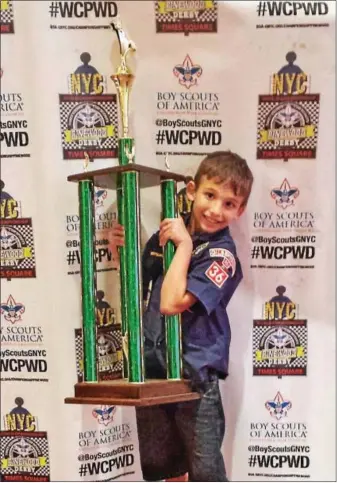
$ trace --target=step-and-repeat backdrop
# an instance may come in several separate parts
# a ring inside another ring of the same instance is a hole
[[[164,169],[166,152],[172,170],[192,176],[204,155],[218,149],[231,149],[247,159],[256,179],[248,209],[232,230],[244,268],[244,279],[229,307],[232,329],[230,376],[222,386],[227,428],[224,451],[229,478],[235,480],[301,481],[305,478],[321,481],[335,478],[334,184],[335,172],[334,64],[335,2],[331,1],[102,1],[31,1],[1,0],[1,475],[2,481],[38,481],[61,480],[87,481],[142,480],[134,408],[64,405],[64,398],[73,395],[73,385],[82,379],[79,224],[77,186],[67,181],[68,175],[83,171],[85,151],[90,157],[90,170],[117,165],[118,114],[115,88],[110,77],[119,63],[118,39],[109,24],[118,14],[138,50],[130,62],[135,75],[130,112],[132,134],[136,140],[136,163]],[[121,375],[120,314],[116,263],[107,244],[108,232],[116,218],[116,193],[102,188],[95,191],[99,376],[108,380]],[[160,193],[158,187],[141,190],[142,205],[141,222],[143,243],[157,227],[160,219]]]

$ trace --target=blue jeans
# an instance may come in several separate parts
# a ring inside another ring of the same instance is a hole
[[[217,376],[212,374],[207,382],[203,383],[201,399],[184,402],[136,409],[141,461],[143,476],[146,481],[153,481],[180,476],[188,472],[190,481],[227,481],[225,467],[221,449],[225,431],[225,420]]]

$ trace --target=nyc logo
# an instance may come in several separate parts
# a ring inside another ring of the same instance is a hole
[[[24,401],[22,397],[15,397],[15,403],[16,407],[12,409],[9,413],[4,416],[4,421],[5,429],[9,431],[30,431],[28,432],[36,431],[38,426],[37,418],[30,413],[23,405]]]
[[[275,396],[274,400],[270,400],[265,403],[265,406],[271,416],[276,419],[279,420],[287,416],[288,412],[292,407],[292,403],[290,401],[284,400],[280,392],[277,392],[276,396]]]
[[[194,64],[193,63],[189,55],[186,55],[185,60],[184,58],[183,64],[179,64],[174,67],[173,72],[175,76],[179,78],[179,84],[182,85],[188,89],[193,86],[197,85],[197,79],[201,76],[203,71],[200,65]]]
[[[90,94],[99,95],[107,91],[107,81],[106,77],[99,73],[97,69],[90,64],[91,60],[91,56],[89,52],[84,52],[80,55],[80,59],[82,63],[75,71],[74,73],[71,73],[68,79],[68,84],[69,92],[76,95],[81,94],[86,95]]]
[[[113,420],[113,415],[115,414],[116,410],[116,406],[109,406],[103,405],[99,408],[95,408],[92,412],[93,417],[97,419],[98,423],[106,426],[112,422]]]
[[[279,188],[273,188],[271,191],[271,197],[276,201],[276,205],[284,209],[294,205],[294,200],[298,197],[300,193],[298,188],[290,185],[286,177]]]
[[[21,217],[21,203],[14,199],[11,194],[10,194],[4,190],[5,184],[3,180],[0,180],[0,215],[1,219],[16,219]]]

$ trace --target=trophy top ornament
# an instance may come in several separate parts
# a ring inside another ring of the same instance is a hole
[[[121,62],[117,70],[117,74],[131,74],[131,70],[127,64],[126,59],[127,55],[131,52],[136,52],[136,46],[134,42],[128,38],[125,32],[122,27],[121,21],[118,16],[113,22],[112,20],[111,26],[116,33],[118,38],[120,48]]]
[[[88,171],[88,167],[90,162],[90,160],[89,156],[87,152],[84,152],[84,161],[83,166],[84,172],[87,172]]]

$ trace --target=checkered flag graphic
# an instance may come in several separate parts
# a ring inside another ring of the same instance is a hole
[[[114,345],[118,351],[118,352],[122,352],[122,335],[121,328],[112,331],[111,334]],[[113,372],[116,373],[122,372],[123,368],[123,358],[120,359],[122,360],[119,360],[115,363],[113,368]]]
[[[297,367],[306,368],[307,364],[307,324],[305,320],[303,325],[288,325],[282,329],[294,340],[292,341],[298,340],[300,345],[303,349],[303,355],[287,362],[287,367],[295,368]],[[268,358],[261,360],[257,360],[256,356],[257,352],[269,348],[265,347],[261,348],[261,342],[265,335],[271,328],[275,331],[277,330],[277,326],[269,325],[259,325],[259,321],[254,321],[253,326],[253,366],[257,368],[265,368],[283,365],[281,362],[276,364]]]
[[[74,110],[76,110],[77,114],[82,113],[84,114],[84,110],[88,107],[97,114],[97,117],[102,121],[104,119],[105,125],[95,126],[98,130],[107,126],[112,125],[114,129],[113,135],[105,138],[100,138],[101,144],[98,144],[99,139],[96,146],[90,146],[90,148],[94,148],[101,151],[108,150],[116,150],[118,146],[118,113],[116,95],[109,94],[93,95],[94,96],[86,95],[64,95],[60,94],[60,116],[62,143],[63,150],[70,151],[75,150],[88,151],[88,146],[79,146],[78,141],[74,140],[67,141],[65,132],[75,129],[83,129],[73,125],[74,117]],[[82,109],[76,109],[82,105]]]
[[[14,464],[16,459],[11,456],[11,447],[23,438],[27,444],[32,447],[32,451],[36,454],[35,458],[39,460],[40,465],[38,467],[32,468],[32,476],[41,476],[49,478],[50,473],[49,454],[49,447],[46,432],[38,432],[34,433],[2,431],[1,430],[0,435],[1,442],[0,447],[2,466],[1,472],[5,475],[17,475],[21,473],[21,468],[23,464],[24,457],[18,457],[18,466],[13,465],[6,467],[3,462],[10,458]],[[30,457],[29,459],[35,459]]]
[[[217,20],[217,2],[215,1],[213,2],[214,8],[210,9],[206,9],[199,14],[198,21],[201,22],[216,22]]]
[[[10,24],[13,22],[14,18],[12,0],[8,0],[5,2],[1,2],[0,19],[0,23],[1,25],[6,24]]]
[[[311,150],[315,153],[317,148],[318,136],[319,110],[319,95],[310,94],[309,96],[301,95],[301,100],[296,100],[296,95],[293,96],[294,100],[291,103],[299,107],[306,112],[310,120],[308,125],[314,125],[314,135],[311,137],[301,138],[299,145],[296,149],[305,150]],[[275,96],[269,96],[265,95],[263,99],[259,98],[258,113],[257,140],[257,151],[267,151],[280,150],[279,146],[275,146],[274,142],[270,141],[260,142],[261,136],[261,131],[272,129],[271,126],[267,125],[267,119],[273,109],[279,106],[289,104],[287,101],[273,101]],[[308,100],[302,100],[307,96]]]
[[[193,23],[216,22],[217,20],[217,1],[213,1],[213,8],[206,8],[202,10],[199,10],[199,14],[197,19],[193,19]],[[177,22],[177,20],[174,16],[172,12],[161,13],[160,4],[165,4],[168,2],[159,1],[155,1],[155,13],[156,19],[158,23],[168,23]],[[188,7],[185,9],[188,10]],[[187,3],[189,2],[184,2]]]
[[[106,338],[111,341],[116,353],[122,352],[122,335],[120,326],[116,327],[112,325],[107,327],[99,327],[97,330],[97,339],[102,335]],[[78,327],[75,331],[75,347],[76,363],[76,367],[78,382],[83,382],[83,348],[82,329]],[[103,371],[105,375],[110,375],[112,379],[122,378],[123,363],[123,359],[116,361],[113,366],[109,371]],[[106,380],[110,377],[105,377]],[[99,371],[99,377],[101,374]],[[97,378],[100,380],[100,377]]]
[[[318,99],[314,100],[300,101],[299,104],[305,109],[308,114],[310,119],[310,123],[315,126],[314,132],[314,136],[310,138],[306,138],[300,143],[301,149],[313,149],[316,151],[318,139],[318,135],[319,115],[320,103],[319,96],[318,94]]]
[[[6,230],[14,236],[18,236],[19,240],[23,239],[25,244],[21,248],[31,248],[31,256],[23,258],[18,264],[18,269],[35,269],[35,257],[34,240],[32,222],[32,218],[18,218],[11,220],[1,220],[0,227]],[[1,245],[1,251],[5,252],[6,251]]]
[[[20,225],[20,232],[26,242],[26,246],[31,248],[31,257],[29,258],[24,258],[21,263],[20,261],[19,267],[20,269],[24,268],[26,269],[30,269],[35,268],[35,256],[34,241],[33,232],[32,221],[33,220],[29,219],[28,224],[24,225],[24,224]]]
[[[76,367],[76,371],[79,383],[83,378],[83,355],[82,334],[82,329],[75,329],[75,345]]]

